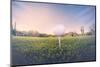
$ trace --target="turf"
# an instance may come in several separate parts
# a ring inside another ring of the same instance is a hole
[[[58,41],[57,37],[25,37],[15,36],[17,37],[12,37],[11,45],[12,53],[12,64],[15,65],[20,65],[35,64],[43,64],[56,63],[71,62],[89,61],[95,61],[96,59],[96,49],[95,36],[73,36],[75,37],[69,36],[61,37],[61,47],[60,49],[58,45]]]

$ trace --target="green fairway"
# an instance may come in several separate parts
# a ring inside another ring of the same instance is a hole
[[[18,64],[24,64],[22,65],[31,64],[38,64],[53,63],[69,62],[87,61],[94,61],[95,59],[95,46],[96,48],[95,41],[95,37],[93,36],[76,36],[74,37],[70,36],[66,36],[61,38],[61,48],[59,48],[57,37],[25,37],[15,36],[17,37],[12,37],[11,48],[12,46],[12,52],[13,64],[17,65]],[[23,62],[24,63],[19,63],[23,61],[20,59],[24,59]]]

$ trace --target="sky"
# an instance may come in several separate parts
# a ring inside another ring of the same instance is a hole
[[[71,32],[75,32],[79,33],[81,32],[80,29],[83,25],[84,27],[84,31],[87,32],[89,31],[89,27],[93,24],[95,24],[95,7],[93,6],[88,6],[84,5],[86,6],[78,5],[61,4],[39,3],[27,2],[13,1],[12,4],[12,25],[14,26],[15,21],[16,23],[16,29],[20,31],[37,31],[41,33],[52,34],[54,34],[55,27],[58,27],[59,25],[64,27],[65,34],[66,33]]]

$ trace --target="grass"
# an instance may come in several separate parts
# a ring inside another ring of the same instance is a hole
[[[73,37],[69,36],[63,37],[61,39],[61,48],[59,48],[58,43],[58,41],[56,37],[20,37],[16,36],[18,37],[14,37],[13,36],[11,45],[12,49],[12,63],[15,65],[20,65],[35,64],[39,64],[54,63],[70,62],[86,61],[94,61],[96,57],[95,54],[95,37],[93,36],[79,36]],[[22,57],[24,59],[23,62],[23,63],[18,62],[21,61]],[[21,56],[16,56],[19,54]],[[18,53],[15,55],[13,54]]]

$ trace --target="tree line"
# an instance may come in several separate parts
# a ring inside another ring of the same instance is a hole
[[[14,26],[11,30],[11,35],[16,36],[27,36],[40,37],[51,37],[49,36],[54,37],[57,35],[48,34],[44,33],[41,33],[37,31],[20,31],[16,30],[16,22]],[[93,24],[88,28],[90,29],[89,32],[85,32],[84,34],[84,30],[85,30],[83,25],[80,29],[81,34],[75,33],[77,32],[71,32],[65,33],[61,36],[67,36],[67,35],[71,36],[75,36],[86,35],[95,35],[95,31],[96,33],[95,28],[95,24]]]

